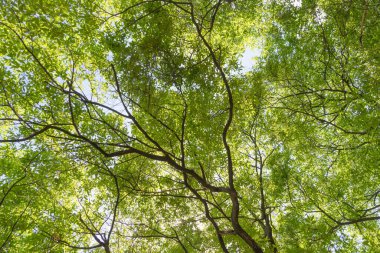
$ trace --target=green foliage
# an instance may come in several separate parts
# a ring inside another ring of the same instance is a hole
[[[379,123],[380,44],[379,5],[376,1],[226,1],[113,0],[81,1],[15,1],[3,0],[0,9],[0,245],[0,252],[311,252],[376,252],[380,247],[379,220],[380,168]],[[250,48],[261,52],[251,69],[243,68],[242,58]]]

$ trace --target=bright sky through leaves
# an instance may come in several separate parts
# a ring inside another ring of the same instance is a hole
[[[261,50],[258,48],[250,49],[252,48],[246,48],[240,60],[241,66],[242,64],[243,70],[242,68],[243,73],[245,73],[252,70],[255,65],[257,62],[258,56],[259,58],[261,54]]]

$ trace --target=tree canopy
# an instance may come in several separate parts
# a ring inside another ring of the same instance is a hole
[[[373,0],[267,0],[263,1],[223,0],[1,0],[0,13],[0,252],[342,252],[376,252],[380,247],[380,89],[380,3]],[[253,52],[259,52],[254,59],[244,60]]]

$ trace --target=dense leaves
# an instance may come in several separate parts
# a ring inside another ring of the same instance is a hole
[[[223,1],[122,0],[104,1],[3,1],[0,10],[0,227],[0,252],[314,252],[375,252],[380,246],[380,200],[379,91],[380,75],[380,5],[375,1]],[[251,52],[261,52],[255,59],[245,60]]]

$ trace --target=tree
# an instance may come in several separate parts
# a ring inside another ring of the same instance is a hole
[[[379,129],[380,5],[375,1],[206,1],[138,0],[90,1],[3,1],[1,9],[0,30],[1,131],[0,204],[0,252],[61,252],[65,251],[104,252],[374,252],[380,247]],[[251,70],[242,69],[242,53],[250,47],[262,52]]]

